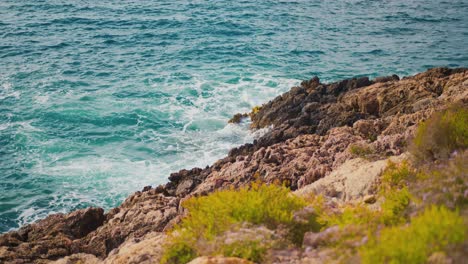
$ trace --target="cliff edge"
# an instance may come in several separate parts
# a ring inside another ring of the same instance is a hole
[[[390,162],[397,164],[411,159],[408,150],[419,124],[434,115],[455,105],[462,109],[468,108],[468,69],[435,68],[419,74],[401,79],[397,76],[380,77],[372,80],[366,77],[349,79],[328,84],[321,83],[317,77],[307,81],[246,114],[239,114],[232,121],[237,121],[242,118],[251,118],[251,129],[269,128],[268,132],[253,142],[231,150],[227,156],[209,167],[184,170],[170,174],[168,183],[154,188],[148,186],[130,196],[119,206],[106,213],[100,208],[89,208],[66,214],[57,214],[0,236],[0,263],[47,263],[54,261],[61,263],[157,263],[161,260],[168,231],[179,223],[187,213],[181,203],[193,197],[205,196],[219,190],[246,188],[254,182],[265,184],[280,184],[293,191],[296,196],[320,195],[335,208],[349,204],[364,204],[370,207],[378,206],[381,176]],[[319,250],[320,241],[330,240],[336,230],[331,227],[320,231],[306,232],[301,240],[302,246],[290,246],[269,251],[268,257],[263,257],[264,262],[281,263],[320,263],[326,261],[332,254],[325,250]],[[248,261],[233,258],[205,257],[193,263],[248,263]],[[467,170],[460,173],[463,190],[457,190],[467,197]],[[260,234],[274,232],[267,228],[254,231]],[[458,155],[466,162],[466,156],[462,150]],[[350,250],[350,259],[359,262]]]

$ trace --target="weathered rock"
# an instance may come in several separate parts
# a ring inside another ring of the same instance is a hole
[[[106,215],[107,219],[104,225],[100,227],[75,243],[76,251],[81,252],[90,253],[102,258],[107,256],[109,252],[118,247],[128,238],[135,239],[141,238],[146,234],[152,232],[161,232],[170,221],[178,215],[178,209],[179,199],[175,197],[168,197],[158,193],[155,189],[144,192],[138,192],[126,199],[122,205],[112,210]]]
[[[166,234],[157,232],[152,232],[147,234],[141,238],[135,238],[129,239],[118,248],[110,252],[108,256],[103,263],[106,264],[128,264],[137,263],[142,264],[159,263],[163,252],[163,248],[162,248]]]
[[[369,196],[375,194],[375,185],[384,169],[385,169],[389,161],[395,162],[399,162],[406,158],[407,154],[378,161],[370,161],[360,158],[348,160],[328,175],[306,186],[295,192],[298,196],[306,196],[312,193],[335,197],[343,201],[350,202],[354,201],[355,202],[363,200],[366,196],[370,202]]]
[[[304,235],[303,243],[303,247],[309,247],[316,248],[325,243],[330,243],[330,242],[333,238],[337,236],[337,234],[341,232],[340,228],[337,226],[333,226],[323,231],[318,233],[310,232],[306,232]]]
[[[252,127],[257,128],[274,125],[275,129],[263,139],[258,140],[261,145],[272,144],[303,133],[314,133],[323,134],[333,127],[348,125],[352,125],[355,121],[366,118],[393,115],[397,113],[410,113],[414,110],[412,106],[426,100],[425,109],[432,108],[446,99],[452,101],[467,100],[467,69],[458,69],[436,68],[426,72],[398,81],[398,76],[378,78],[375,84],[366,78],[354,79],[328,84],[318,84],[318,78],[313,81],[302,83],[302,87],[295,87],[288,92],[263,105],[260,110],[252,119]],[[286,132],[292,127],[295,132]],[[301,128],[305,126],[310,128]],[[312,87],[309,83],[313,83]]]
[[[81,253],[77,253],[79,254],[74,254],[58,260],[50,263],[54,264],[97,264],[102,263],[102,260],[93,255],[89,254]]]
[[[33,224],[25,226],[18,230],[0,236],[0,247],[4,247],[0,255],[0,262],[23,263],[29,263],[36,260],[47,259],[54,259],[74,253],[74,242],[84,237],[102,225],[105,219],[104,212],[102,208],[88,208],[73,212],[69,214],[59,214],[51,215],[43,220]]]
[[[189,264],[252,264],[254,263],[247,260],[242,259],[233,257],[223,257],[219,256],[211,257],[203,256],[205,257],[199,257],[189,262]]]
[[[373,80],[375,84],[376,83],[380,83],[394,81],[399,81],[400,79],[398,75],[393,75],[391,76],[386,76],[378,77]]]
[[[92,261],[90,256],[76,253],[88,253],[105,260],[136,262],[152,261],[158,258],[159,250],[156,245],[161,238],[157,235],[179,221],[184,212],[179,206],[180,200],[196,195],[204,195],[215,190],[247,185],[254,180],[261,180],[268,183],[282,182],[294,190],[304,188],[298,192],[320,192],[344,201],[354,200],[362,202],[363,196],[372,194],[372,183],[386,164],[386,156],[401,155],[405,150],[407,141],[413,133],[418,123],[449,104],[458,103],[468,106],[468,69],[438,68],[400,80],[395,76],[376,79],[372,82],[367,78],[356,78],[323,85],[317,77],[307,81],[249,113],[254,129],[270,127],[266,133],[250,144],[246,144],[230,151],[227,157],[204,169],[196,168],[171,174],[168,183],[155,188],[147,187],[127,198],[123,204],[104,215],[102,209],[91,208],[67,214],[53,215],[39,222],[0,236],[0,263],[43,263],[70,255],[66,261],[83,258]],[[300,263],[306,260],[313,264],[330,260],[332,253],[324,251],[291,249],[271,254],[278,263]],[[350,150],[351,143],[367,146],[375,152],[375,161],[354,158]]]
[[[362,198],[364,199],[362,199],[364,203],[370,204],[374,204],[377,200],[377,199],[376,195],[367,195]]]

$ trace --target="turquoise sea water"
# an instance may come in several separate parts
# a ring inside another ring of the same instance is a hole
[[[146,186],[164,183],[169,173],[183,168],[204,167],[226,154],[231,147],[253,140],[245,125],[227,125],[227,121],[234,113],[246,111],[285,91],[301,80],[317,75],[326,82],[360,75],[410,75],[434,66],[468,66],[468,0],[434,1],[413,0],[373,1],[344,0],[340,1],[164,1],[21,1],[1,0],[0,5],[0,233],[57,212],[65,212],[89,206],[100,206],[108,209],[119,204],[127,195]]]

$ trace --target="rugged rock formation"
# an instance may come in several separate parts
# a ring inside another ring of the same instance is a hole
[[[384,161],[375,161],[402,154],[405,150],[407,140],[412,134],[417,123],[427,118],[431,113],[454,103],[468,105],[468,69],[454,69],[438,68],[401,80],[396,76],[377,78],[373,81],[366,78],[356,78],[329,84],[321,84],[317,76],[249,113],[237,115],[235,120],[250,115],[253,129],[274,126],[271,130],[252,144],[247,144],[231,150],[228,156],[204,169],[196,168],[171,174],[168,183],[155,188],[147,187],[129,197],[118,207],[105,214],[101,208],[91,208],[67,214],[52,215],[36,223],[0,236],[0,263],[43,263],[60,259],[57,263],[101,262],[112,263],[152,263],[158,261],[164,236],[162,232],[178,221],[184,212],[179,206],[181,200],[194,195],[203,195],[218,189],[242,186],[259,179],[265,182],[283,182],[294,190],[326,190],[325,186],[331,187],[329,195],[342,199],[367,199],[372,203],[372,197],[363,197],[370,186],[354,184],[360,176],[343,179],[342,169],[363,170],[373,181]],[[273,257],[279,262],[293,261],[294,254],[290,251],[286,254],[279,251]],[[204,258],[194,263],[230,263],[228,259],[218,260]],[[323,258],[311,249],[308,254],[317,260]],[[307,240],[312,244],[318,239],[311,236]],[[296,260],[301,258],[299,251]]]
[[[0,260],[5,261],[10,261],[14,263],[27,263],[34,260],[40,264],[45,259],[52,259],[71,254],[75,251],[74,241],[78,241],[103,224],[105,220],[104,211],[100,208],[89,208],[76,211],[67,215],[59,214],[52,215],[37,223],[25,226],[18,230],[5,234],[0,237],[0,245],[2,246],[0,250]]]
[[[349,202],[364,201],[371,204],[376,199],[373,199],[373,193],[375,193],[376,185],[380,175],[386,167],[389,161],[396,163],[398,163],[402,161],[409,156],[405,153],[402,155],[375,161],[371,161],[360,158],[352,159],[347,161],[328,175],[296,191],[295,194],[301,196],[306,196],[311,193],[320,194],[339,202]]]

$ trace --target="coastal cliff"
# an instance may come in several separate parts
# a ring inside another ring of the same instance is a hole
[[[189,213],[181,204],[193,197],[202,197],[221,190],[248,188],[253,183],[281,185],[290,190],[298,197],[320,196],[324,201],[324,210],[344,211],[346,206],[360,204],[378,212],[382,195],[382,176],[391,164],[410,164],[414,170],[435,164],[451,167],[458,159],[465,163],[457,172],[458,189],[452,190],[453,184],[448,183],[444,192],[458,201],[468,199],[468,179],[466,167],[467,150],[459,146],[442,158],[436,155],[431,160],[415,157],[419,154],[411,148],[415,135],[422,122],[454,106],[466,112],[468,105],[468,69],[435,68],[411,77],[400,78],[395,75],[371,80],[366,77],[354,78],[328,84],[321,83],[318,77],[309,80],[246,114],[237,114],[231,122],[246,118],[251,118],[251,130],[265,128],[267,132],[252,143],[231,150],[227,156],[208,167],[179,171],[170,175],[168,183],[155,188],[148,186],[130,196],[119,206],[106,213],[100,208],[89,208],[66,214],[52,215],[38,222],[0,236],[0,263],[81,263],[160,263],[169,234]],[[347,261],[359,263],[361,260],[355,249],[365,244],[370,238],[359,230],[352,245],[348,245],[340,257],[327,242],[335,239],[342,230],[324,224],[323,228],[306,230],[301,234],[300,245],[292,243],[269,248],[262,258],[262,262],[279,263],[320,263],[345,257]],[[421,202],[408,209],[407,219],[422,212],[421,205],[439,197],[435,190],[442,187],[436,186],[429,191],[419,192],[422,185],[409,182],[405,188],[418,193],[426,193],[428,198],[411,200]],[[429,254],[431,259],[456,262],[466,257],[466,241],[465,246],[449,248],[454,254]],[[238,259],[206,256],[196,259],[194,263],[249,263]],[[282,237],[280,230],[259,225],[240,228],[260,234]],[[460,215],[466,215],[465,207],[444,202],[434,202],[460,211]],[[311,214],[318,215],[318,210],[311,201],[305,208],[313,208]],[[238,229],[231,236],[243,236]],[[387,223],[379,224],[381,231]]]

